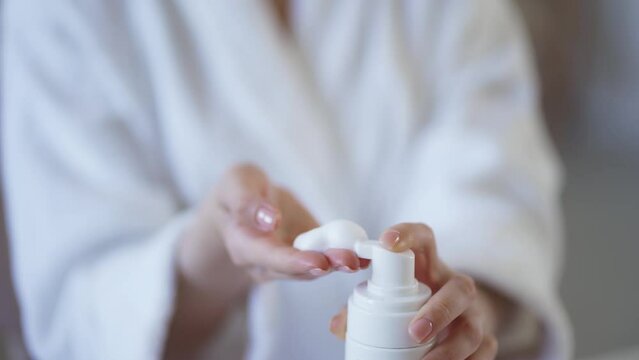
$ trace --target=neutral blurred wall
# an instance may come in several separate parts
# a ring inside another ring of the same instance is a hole
[[[633,347],[623,359],[638,359],[639,333],[639,262],[636,258],[639,254],[639,0],[520,0],[534,40],[544,93],[544,108],[566,168],[565,210],[567,243],[567,259],[561,292],[574,326],[578,357],[602,354],[601,359],[617,358],[606,353]]]

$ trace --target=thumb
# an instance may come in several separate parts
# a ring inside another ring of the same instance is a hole
[[[254,165],[248,164],[244,164],[233,167],[229,170],[222,180],[220,185],[218,194],[222,207],[228,211],[232,218],[233,222],[245,228],[262,233],[270,233],[276,230],[281,220],[281,212],[271,201],[272,186],[267,176],[261,169]]]

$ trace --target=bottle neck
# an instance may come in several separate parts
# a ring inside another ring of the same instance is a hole
[[[370,279],[367,283],[368,291],[371,293],[381,297],[385,296],[398,297],[411,296],[417,294],[419,291],[419,283],[414,278],[411,285],[406,286],[396,287],[380,286],[376,284]]]
[[[375,286],[370,280],[357,285],[351,297],[353,304],[371,312],[398,312],[417,311],[427,300],[431,294],[431,290],[424,284],[415,281],[415,286],[411,286],[402,288],[388,288]]]
[[[369,284],[376,288],[392,290],[398,289],[411,288],[416,286],[415,273],[415,258],[414,254],[410,249],[399,253],[390,251],[382,247],[378,242],[372,248],[371,260],[372,274]]]

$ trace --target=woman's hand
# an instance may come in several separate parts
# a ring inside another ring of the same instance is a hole
[[[437,345],[424,357],[425,360],[446,359],[471,359],[475,360],[494,359],[497,352],[497,342],[495,336],[498,313],[492,302],[490,294],[477,286],[471,277],[455,272],[442,262],[437,255],[434,236],[432,231],[427,225],[403,223],[389,228],[381,236],[381,242],[388,249],[399,252],[410,249],[415,253],[416,276],[419,281],[428,285],[433,290],[433,295],[421,309],[409,325],[408,332],[418,343],[424,343],[438,335]],[[337,336],[344,338],[346,329],[346,308],[331,320],[331,331]]]
[[[212,274],[208,269],[222,247],[236,270],[245,270],[256,282],[282,278],[311,279],[324,275],[332,270],[355,271],[359,269],[359,260],[352,251],[342,250],[333,250],[323,253],[311,251],[301,251],[291,247],[296,236],[317,226],[317,222],[304,206],[288,191],[272,184],[264,173],[257,167],[250,165],[240,165],[229,170],[202,205],[195,224],[190,234],[184,240],[179,265],[183,272],[199,282],[209,280]]]
[[[250,165],[240,165],[230,169],[202,202],[191,225],[185,231],[178,245],[177,264],[178,288],[174,314],[165,351],[165,358],[190,358],[210,336],[230,304],[236,303],[252,283],[284,278],[305,279],[314,279],[335,270],[352,272],[360,269],[360,261],[351,250],[329,250],[324,253],[298,250],[291,246],[296,236],[317,226],[316,220],[290,192],[271,183],[265,174],[257,167]]]

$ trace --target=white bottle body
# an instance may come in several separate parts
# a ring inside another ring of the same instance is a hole
[[[417,347],[392,349],[390,348],[381,348],[365,345],[351,339],[347,336],[346,341],[345,360],[422,360],[424,357],[432,347],[434,342],[432,341]]]
[[[430,296],[430,289],[422,284],[416,284],[412,291],[405,293],[406,289],[398,289],[399,296],[389,296],[385,293],[376,294],[374,286],[365,281],[356,288],[348,303],[348,311],[345,360],[421,360],[434,344],[434,339],[424,344],[416,343],[408,332],[409,324],[426,301]]]

